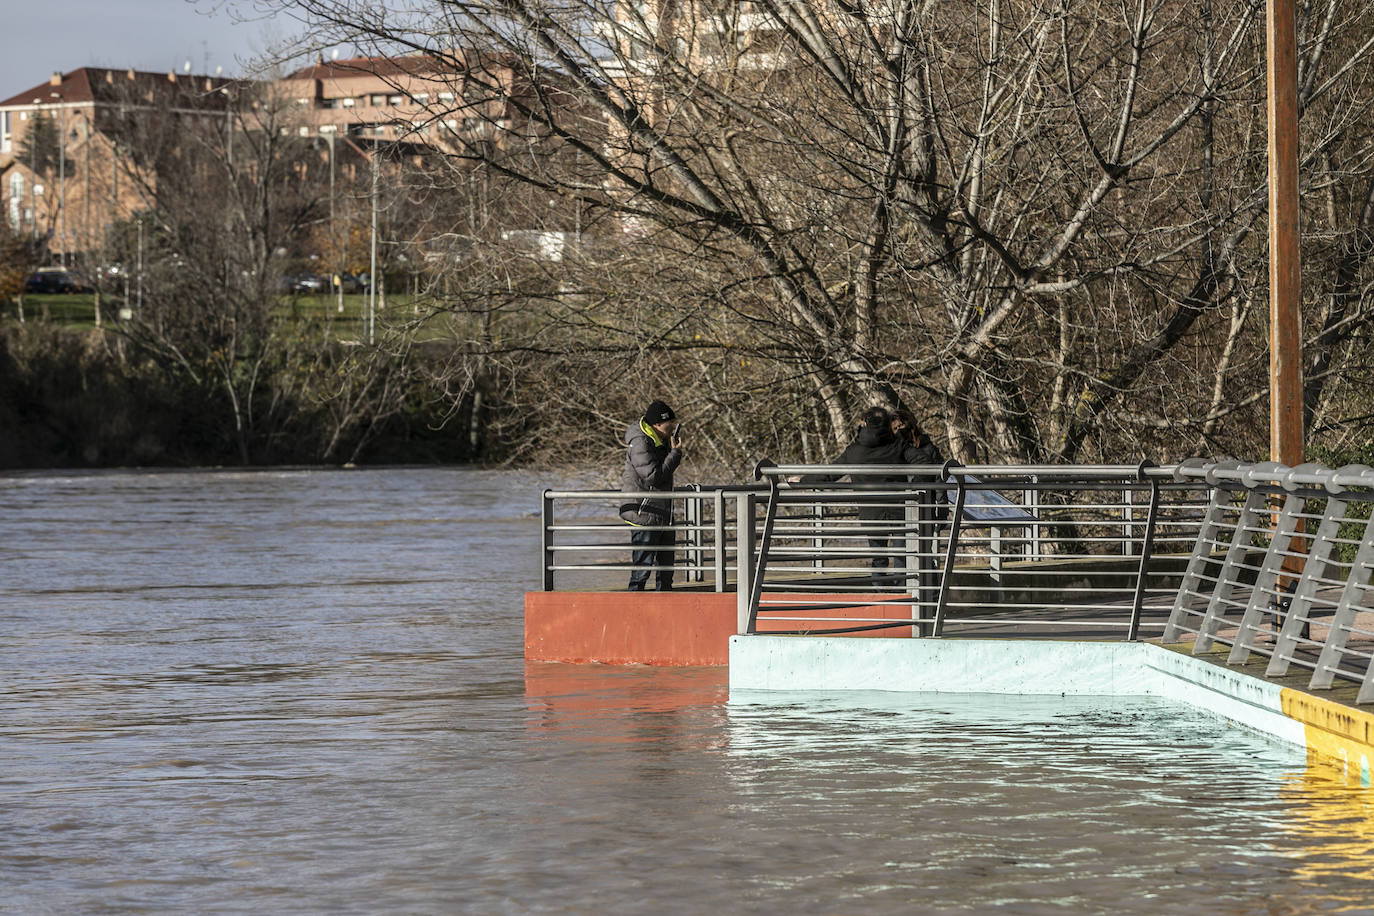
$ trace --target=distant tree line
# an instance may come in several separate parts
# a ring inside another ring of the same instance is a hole
[[[376,341],[339,340],[327,323],[306,330],[276,308],[273,254],[308,238],[332,260],[356,257],[366,175],[353,177],[348,231],[327,216],[320,147],[290,129],[289,111],[263,102],[232,109],[229,130],[206,123],[193,150],[142,121],[129,141],[158,162],[145,229],[177,267],[118,333],[121,358],[158,368],[172,389],[200,391],[232,461],[265,461],[286,441],[323,462],[366,458],[369,438],[400,418],[421,416],[466,458],[613,464],[623,423],[656,396],[690,417],[698,464],[738,470],[760,456],[822,461],[849,437],[858,414],[872,402],[911,407],[948,454],[966,462],[1169,461],[1193,454],[1262,457],[1268,449],[1263,4],[1145,0],[1128,5],[758,0],[748,3],[503,0],[422,0],[397,19],[347,0],[274,0],[309,24],[300,51],[347,43],[381,55],[425,55],[462,76],[460,92],[424,99],[434,123],[489,117],[470,100],[501,97],[520,120],[457,136],[443,153],[397,153],[382,182],[390,263],[404,263],[409,306],[383,312]],[[1347,454],[1370,440],[1374,246],[1373,86],[1368,81],[1374,29],[1369,0],[1324,0],[1304,5],[1300,25],[1306,419],[1314,450]],[[470,65],[454,48],[495,48],[516,79]]]

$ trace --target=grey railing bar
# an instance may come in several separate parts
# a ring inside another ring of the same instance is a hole
[[[952,516],[940,586],[936,601],[935,616],[930,636],[939,637],[943,635],[944,620],[948,604],[950,586],[953,581],[954,568],[966,501],[967,490],[964,477],[960,476],[957,490],[956,501]]]
[[[1160,499],[1160,480],[1154,477],[1151,481],[1151,492],[1145,531],[1139,561],[1128,641],[1137,641],[1145,589],[1148,576],[1149,564],[1153,554],[1153,544]]]

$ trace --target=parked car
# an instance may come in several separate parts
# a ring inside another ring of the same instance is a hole
[[[283,293],[326,293],[330,288],[329,278],[316,275],[303,274],[284,276],[282,282]]]
[[[366,285],[361,278],[345,271],[340,277],[340,283],[345,294],[356,294],[366,291]]]
[[[24,289],[25,293],[53,294],[90,292],[90,288],[85,285],[73,274],[64,268],[56,267],[38,268],[26,281]]]

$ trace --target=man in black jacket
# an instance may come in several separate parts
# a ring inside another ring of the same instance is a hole
[[[622,493],[669,491],[673,490],[673,474],[683,458],[681,427],[673,410],[661,400],[655,400],[649,405],[642,419],[629,425],[624,436],[628,449],[622,480]],[[672,590],[675,534],[672,529],[672,500],[647,497],[638,497],[620,505],[620,516],[635,528],[631,535],[633,569],[629,583],[629,590],[644,590],[651,571],[655,573],[656,588],[661,591]]]
[[[927,436],[915,438],[897,434],[893,428],[893,415],[881,407],[873,407],[864,412],[862,424],[855,439],[833,463],[837,465],[873,464],[878,465],[942,465],[945,459]],[[901,544],[906,535],[888,531],[905,518],[904,506],[889,503],[861,504],[858,513],[863,525],[875,531],[867,540],[874,552],[872,563],[875,578],[880,578],[891,562],[894,567],[903,568],[905,564],[901,554],[892,555],[888,550]],[[865,483],[908,482],[912,478],[908,475],[863,475],[858,481]],[[801,479],[803,483],[822,482],[835,478],[824,475],[809,475]]]

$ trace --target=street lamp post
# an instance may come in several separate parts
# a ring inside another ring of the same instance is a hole
[[[369,288],[368,292],[369,310],[367,324],[368,344],[374,344],[375,316],[376,312],[377,268],[378,191],[379,163],[380,145],[374,142],[373,150],[371,184],[371,231]]]
[[[67,130],[64,113],[61,103],[61,94],[51,91],[50,96],[54,101],[54,121],[58,132],[59,146],[59,177],[58,218],[59,236],[61,248],[59,262],[63,268],[68,266],[67,255],[68,243],[65,210],[65,143]]]
[[[336,213],[336,131],[331,131],[328,135],[329,159],[330,237],[333,250],[333,280],[337,290],[337,313],[342,314],[344,310],[344,289],[343,278],[345,263],[339,240]]]

